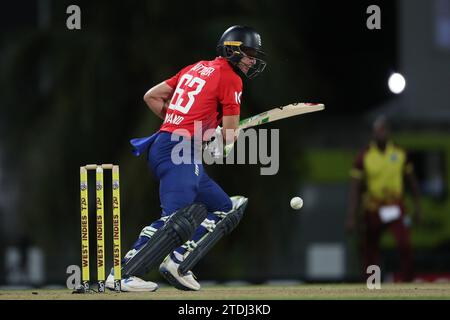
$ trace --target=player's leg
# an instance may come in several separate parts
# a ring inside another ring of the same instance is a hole
[[[160,266],[160,271],[167,280],[178,289],[185,290],[200,290],[200,285],[196,280],[191,270],[198,262],[221,238],[230,232],[236,227],[242,216],[247,202],[247,198],[240,196],[231,197],[233,204],[233,209],[228,212],[226,216],[215,224],[209,222],[209,226],[206,231],[200,227],[206,227],[203,225],[198,228],[195,236],[187,243],[168,256]],[[179,260],[180,252],[184,253]]]
[[[201,204],[191,204],[184,208],[180,209],[173,213],[164,225],[158,230],[154,234],[141,249],[134,254],[125,264],[122,269],[124,277],[133,276],[140,276],[144,275],[152,268],[160,264],[165,257],[176,248],[192,237],[196,229],[205,218],[207,214],[206,207]]]
[[[162,227],[165,223],[169,216],[160,216],[162,217],[153,222],[148,226],[145,226],[141,231],[138,238],[124,257],[122,261],[123,264],[127,262],[130,258],[134,256],[136,252],[140,250],[148,241],[154,234],[154,233]]]
[[[193,204],[197,193],[199,180],[198,167],[195,163],[175,165],[171,159],[171,151],[176,142],[170,140],[170,134],[160,134],[150,149],[148,156],[149,165],[155,175],[160,181],[160,196],[162,211],[161,218],[143,229],[133,248],[127,254],[122,270],[124,277],[143,275],[154,266],[160,264],[164,257],[191,237],[200,223],[206,218],[206,208],[200,204]]]
[[[189,248],[187,248],[187,252],[183,255],[186,256],[180,266],[180,271],[182,274],[192,270],[195,266],[221,238],[230,233],[236,228],[243,216],[245,210],[248,203],[248,199],[242,196],[234,196],[230,198],[232,201],[232,208],[228,211],[217,211],[213,212],[214,216],[219,217],[218,221],[212,226],[208,228],[206,233],[193,245]]]
[[[183,290],[200,290],[200,285],[195,279],[191,270],[196,264],[215,244],[222,237],[233,230],[239,222],[247,203],[247,199],[243,197],[233,197],[230,199],[228,195],[211,179],[205,173],[200,181],[199,192],[196,201],[206,204],[208,211],[208,216],[197,229],[195,235],[182,246],[178,248],[164,260],[160,267],[160,271],[167,280],[177,288]]]
[[[396,241],[399,252],[400,260],[400,274],[402,282],[409,282],[413,280],[412,254],[412,250],[410,238],[410,233],[409,228],[405,225],[403,217],[394,221],[390,224],[389,229],[393,234]]]
[[[205,218],[207,214],[205,205],[199,204],[194,204],[198,186],[198,182],[194,177],[186,178],[191,174],[195,176],[193,165],[178,165],[169,170],[162,176],[160,184],[160,192],[161,206],[163,210],[162,219],[164,223],[157,229],[153,223],[149,228],[142,230],[148,234],[143,234],[147,241],[143,240],[140,242],[145,242],[125,264],[123,270],[124,276],[137,275],[137,276],[145,274],[149,269],[160,264],[165,257],[176,248],[188,240],[193,236],[196,229]]]
[[[123,260],[123,265],[122,272],[124,280],[122,286],[123,291],[153,291],[157,289],[157,285],[148,281],[143,281],[138,278],[148,272],[151,268],[160,264],[164,257],[191,237],[194,233],[196,228],[204,219],[207,213],[206,208],[200,204],[192,204],[175,211],[173,214],[166,214],[154,222],[149,226],[143,228],[137,240],[125,256]],[[171,206],[166,204],[172,197],[178,199],[171,204],[177,203],[181,206],[192,201],[193,196],[189,198],[189,193],[184,192],[180,194],[168,191],[162,199],[162,205],[170,211]],[[113,273],[111,273],[110,285],[113,289]],[[185,203],[181,203],[179,199],[185,199]]]
[[[151,224],[143,228],[138,238],[127,253],[122,260],[122,266],[130,259],[144,246],[157,230],[163,226],[168,217],[169,216],[165,216],[155,221]],[[152,292],[158,289],[158,285],[156,283],[149,281],[144,281],[137,277],[129,277],[126,279],[124,278],[121,282],[121,291],[146,292]],[[114,288],[114,269],[110,269],[112,270],[108,276],[105,284],[107,288],[113,290]]]
[[[175,250],[175,256],[181,261],[195,248],[196,248],[200,240],[207,234],[213,231],[219,222],[225,217],[227,213],[231,211],[233,204],[230,198],[219,185],[208,176],[205,171],[201,178],[199,186],[199,191],[196,198],[196,202],[202,203],[206,205],[208,212],[208,216],[197,229],[194,237],[180,247]]]
[[[137,252],[143,248],[156,231],[164,225],[168,217],[169,216],[163,216],[149,225],[143,228],[138,238],[126,254],[122,260],[122,266],[124,266],[129,260],[135,256]],[[130,291],[137,292],[141,291],[145,292],[157,290],[158,286],[156,283],[149,281],[145,281],[135,276],[124,276],[122,272],[121,291]],[[154,144],[155,140],[158,140],[159,133],[155,133],[150,137],[130,140],[133,147],[133,154],[138,155],[144,153],[150,155],[149,150]],[[112,269],[106,280],[106,287],[112,290],[114,289],[114,269]],[[162,162],[161,159],[154,159]]]
[[[382,230],[382,226],[377,211],[364,211],[364,220],[365,224],[363,234],[363,244],[362,248],[363,262],[363,278],[365,282],[367,275],[367,268],[371,265],[375,265],[379,266],[380,262],[380,251],[379,244]]]
[[[206,218],[197,229],[194,236],[167,256],[161,264],[159,269],[162,275],[175,287],[181,290],[192,290],[196,291],[200,289],[200,285],[196,280],[194,275],[190,270],[182,274],[179,271],[179,267],[188,251],[194,249],[205,234],[208,233],[208,229],[213,228],[220,219],[218,216],[209,212]]]

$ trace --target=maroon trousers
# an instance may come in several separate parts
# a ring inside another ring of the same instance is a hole
[[[366,211],[364,219],[365,225],[365,229],[363,233],[362,250],[363,250],[362,254],[364,266],[363,272],[366,278],[367,276],[366,271],[368,266],[373,265],[377,265],[381,267],[380,262],[380,249],[379,244],[382,233],[387,230],[392,232],[396,242],[400,261],[399,280],[403,282],[409,282],[413,279],[412,256],[412,252],[409,227],[405,225],[404,220],[403,207],[402,209],[402,215],[400,218],[389,223],[383,223],[380,219],[378,212],[372,212]],[[382,275],[384,271],[381,269]]]

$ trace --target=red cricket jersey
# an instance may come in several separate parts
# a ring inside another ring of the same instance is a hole
[[[194,136],[194,121],[201,121],[203,140],[209,140],[210,136],[203,138],[203,133],[208,129],[215,129],[222,121],[224,115],[240,115],[240,101],[242,93],[242,80],[239,76],[233,69],[226,59],[219,57],[211,61],[202,61],[188,66],[183,69],[174,76],[166,81],[169,86],[175,89],[166,114],[164,122],[160,128],[160,131],[173,132],[178,129],[186,129],[177,133],[181,135],[192,137]]]

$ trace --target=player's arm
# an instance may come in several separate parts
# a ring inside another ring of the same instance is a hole
[[[231,144],[235,142],[238,136],[239,132],[239,122],[240,116],[238,115],[230,115],[228,116],[223,116],[222,123],[223,126],[222,131],[223,138],[224,142],[226,145]]]
[[[169,103],[174,91],[175,90],[165,82],[162,82],[148,90],[145,94],[143,99],[147,105],[156,115],[162,119],[164,119]]]
[[[413,165],[409,159],[408,158],[405,168],[405,174],[406,180],[409,184],[415,207],[414,218],[415,222],[420,222],[422,217],[422,213],[420,201],[420,190],[418,181],[416,176],[414,172]]]
[[[237,75],[231,72],[227,72],[222,74],[221,75],[221,79],[218,90],[219,103],[221,104],[223,116],[222,119],[222,130],[223,140],[226,145],[234,144],[237,139],[239,132],[240,109],[242,90],[242,79]]]

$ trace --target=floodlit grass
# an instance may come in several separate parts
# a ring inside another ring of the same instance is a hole
[[[450,283],[412,283],[410,284],[383,284],[380,290],[370,290],[363,284],[307,284],[280,286],[276,285],[223,286],[207,286],[196,292],[179,291],[171,287],[164,287],[155,292],[143,293],[121,293],[107,292],[103,294],[74,294],[69,290],[36,289],[32,290],[0,290],[0,300],[102,300],[345,300],[354,300],[367,299],[371,300],[402,299],[450,299]]]

